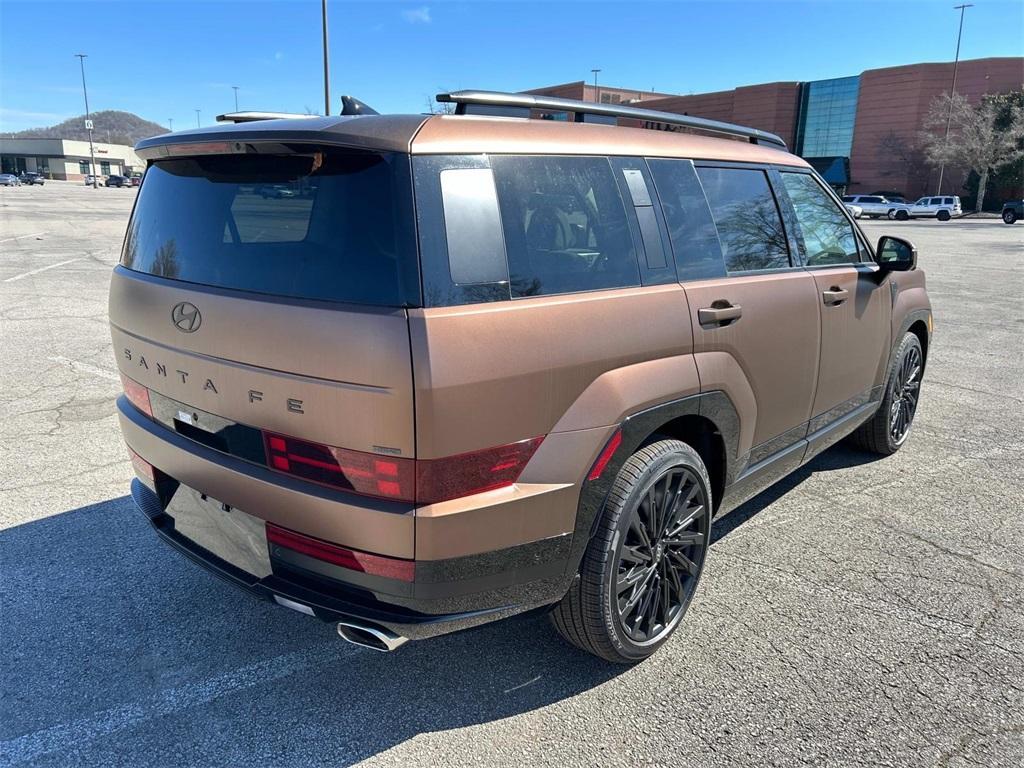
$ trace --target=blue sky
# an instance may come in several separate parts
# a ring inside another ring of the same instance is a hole
[[[333,112],[341,93],[351,93],[383,112],[420,112],[438,89],[475,88],[517,90],[592,77],[589,70],[599,66],[601,83],[676,93],[694,93],[774,80],[807,80],[856,74],[865,69],[915,62],[953,60],[957,28],[956,0],[877,0],[798,2],[387,2],[358,3],[329,0]],[[196,108],[204,125],[234,106],[232,85],[240,86],[240,108],[301,112],[323,108],[319,0],[158,1],[154,0],[57,2],[42,0],[0,0],[0,131],[52,124],[84,111],[76,52],[85,52],[91,109],[125,109],[166,126],[172,117],[176,129],[196,126]],[[1024,2],[979,0],[967,12],[961,58],[1024,55]]]

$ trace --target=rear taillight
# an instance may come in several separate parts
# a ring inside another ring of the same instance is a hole
[[[130,402],[137,408],[151,418],[153,417],[152,409],[148,390],[145,386],[129,378],[122,373],[121,379],[125,395]]]
[[[423,504],[429,504],[449,500],[511,485],[516,481],[544,438],[538,437],[498,447],[437,459],[417,461],[416,502]]]
[[[269,466],[274,470],[316,482],[371,496],[399,500],[413,500],[415,495],[415,468],[413,460],[378,455],[321,445],[278,434],[265,432],[264,437]]]
[[[274,433],[264,432],[268,466],[276,471],[364,495],[422,504],[431,504],[508,486],[515,482],[543,439],[539,437],[489,449],[432,460],[416,460],[383,456],[322,445]]]
[[[266,536],[269,543],[340,567],[373,575],[410,582],[414,580],[415,563],[411,560],[390,558],[349,549],[285,529],[271,523],[266,523]]]

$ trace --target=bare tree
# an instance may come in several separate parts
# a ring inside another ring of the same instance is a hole
[[[878,158],[884,163],[894,167],[904,175],[911,184],[922,183],[927,174],[926,162],[920,147],[911,139],[894,131],[890,131],[879,140],[877,151]]]
[[[998,127],[999,109],[995,99],[985,97],[978,106],[973,106],[960,94],[944,94],[933,100],[924,122],[924,130],[921,134],[922,150],[929,163],[959,166],[977,172],[979,177],[976,211],[981,212],[989,176],[1000,168],[1024,159],[1024,107],[1014,105],[1006,128]],[[948,141],[944,135],[948,118],[950,127]]]

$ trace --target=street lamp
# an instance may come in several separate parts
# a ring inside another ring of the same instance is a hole
[[[961,13],[957,40],[956,53],[954,63],[950,96],[949,109],[947,115],[944,140],[944,149],[948,142],[948,138],[950,130],[951,118],[957,75],[959,54],[962,34],[964,14],[966,9],[973,6],[973,4],[962,4],[954,7],[954,10],[960,10]],[[937,195],[942,193],[942,184],[944,173],[945,159],[940,164],[940,171],[936,193]]]
[[[238,100],[238,94],[239,86],[231,86],[234,92],[235,110],[237,112],[239,111]]]
[[[322,0],[322,30],[323,52],[324,80],[325,116],[330,115],[329,61],[328,40],[327,0]]]
[[[173,118],[168,118],[169,126],[169,132],[173,132]]]
[[[200,114],[201,110],[199,109],[195,109],[197,125],[197,128],[201,127],[200,124]]]
[[[88,103],[86,83],[84,71],[84,59],[88,56],[85,54],[75,54],[80,60],[80,64],[83,87],[83,92],[85,103],[86,115],[85,126],[88,130],[90,151],[91,169],[94,189],[98,188],[96,173],[93,139],[93,124],[91,120]]]
[[[598,75],[602,70],[598,68],[590,69],[594,77],[595,99],[596,103],[601,103],[600,95],[600,91],[598,85]]]

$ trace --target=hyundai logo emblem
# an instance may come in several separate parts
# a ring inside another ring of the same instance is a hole
[[[175,327],[184,332],[191,333],[199,329],[202,321],[202,317],[200,312],[196,306],[188,302],[180,302],[173,307],[172,312],[172,321]]]

